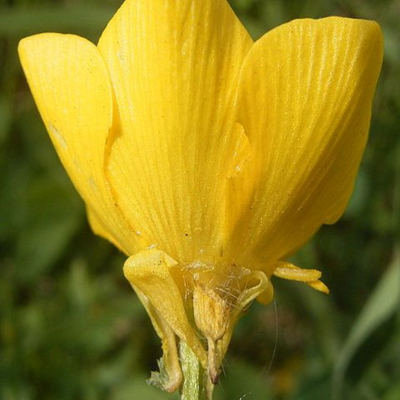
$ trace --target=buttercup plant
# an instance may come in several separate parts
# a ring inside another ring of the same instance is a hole
[[[324,224],[333,224],[342,215],[351,193],[369,130],[372,100],[382,61],[382,35],[376,22],[333,17],[316,20],[294,20],[269,32],[254,43],[225,0],[127,0],[108,24],[97,46],[78,36],[53,33],[40,34],[21,40],[19,47],[20,59],[38,108],[53,143],[64,166],[86,205],[90,224],[94,232],[110,241],[128,256],[123,272],[146,309],[162,342],[163,353],[159,373],[152,373],[151,382],[169,392],[180,390],[183,399],[211,398],[236,322],[254,299],[267,305],[273,298],[272,276],[303,282],[322,292],[329,292],[317,270],[299,268],[286,260]]]

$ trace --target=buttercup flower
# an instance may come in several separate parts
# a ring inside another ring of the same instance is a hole
[[[319,271],[299,268],[285,261],[324,224],[332,224],[342,215],[351,193],[369,129],[372,100],[382,61],[382,36],[375,22],[332,17],[316,20],[296,20],[272,30],[254,43],[225,0],[127,0],[107,26],[97,46],[80,37],[53,33],[40,34],[22,40],[19,46],[20,58],[39,111],[64,166],[86,204],[90,224],[94,232],[110,241],[129,257],[124,266],[124,273],[145,307],[162,342],[164,352],[161,375],[154,378],[165,390],[172,391],[181,386],[182,374],[178,352],[180,342],[188,346],[209,374],[209,386],[217,381],[222,360],[229,344],[234,324],[252,300],[269,303],[273,297],[272,276],[304,282],[318,290],[327,292]]]

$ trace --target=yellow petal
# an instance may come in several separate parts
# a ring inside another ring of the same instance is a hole
[[[170,272],[170,268],[177,265],[176,261],[163,252],[155,249],[142,251],[131,257],[124,263],[124,274],[126,278],[131,284],[135,288],[144,294],[152,306],[157,312],[158,317],[166,321],[178,337],[186,342],[202,363],[204,367],[207,366],[207,359],[205,351],[200,342],[194,330],[191,326],[185,311],[184,300],[180,290]]]
[[[238,121],[248,136],[252,159],[233,182],[231,191],[232,209],[243,209],[239,216],[232,251],[244,251],[243,258],[254,256],[264,262],[267,266],[291,253],[304,244],[322,224],[334,223],[342,214],[348,201],[366,141],[370,124],[371,104],[382,61],[382,36],[378,25],[373,22],[332,17],[319,20],[296,20],[275,29],[256,42],[246,58],[240,79],[238,99]]]
[[[77,36],[48,33],[33,36],[22,40],[19,46],[20,59],[37,105],[48,132],[60,158],[72,181],[90,209],[90,218],[96,232],[106,237],[127,253],[134,251],[138,248],[132,229],[127,223],[114,201],[104,176],[104,162],[107,138],[112,127],[112,93],[107,70],[97,49],[91,42]]]
[[[226,232],[221,221],[226,217],[223,211],[225,187],[233,153],[237,147],[237,132],[234,128],[232,101],[240,67],[253,42],[224,0],[192,0],[170,1],[127,0],[109,24],[99,42],[99,48],[107,63],[114,89],[120,121],[120,132],[110,139],[111,150],[107,168],[110,182],[118,196],[117,203],[132,223],[139,226],[139,230],[150,236],[153,243],[179,261],[192,262],[205,248],[212,253],[220,253]]]

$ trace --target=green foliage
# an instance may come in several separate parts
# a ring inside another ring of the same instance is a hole
[[[95,40],[122,1],[68,0],[0,0],[0,374],[0,399],[9,400],[177,399],[177,395],[168,395],[146,385],[145,381],[160,355],[159,342],[142,307],[122,275],[123,257],[106,242],[93,236],[87,225],[84,208],[59,163],[35,108],[17,59],[16,48],[19,39],[28,34],[53,30],[80,34]],[[356,0],[299,1],[291,0],[232,0],[231,4],[255,38],[277,25],[294,18],[336,15],[375,19],[381,24],[385,37],[385,62],[375,102],[370,140],[350,206],[344,218],[336,225],[323,228],[312,242],[295,257],[299,265],[323,268],[325,281],[331,289],[331,296],[326,296],[291,282],[275,282],[277,296],[274,305],[266,307],[254,304],[238,326],[224,368],[226,373],[215,393],[216,400],[240,399],[307,400],[321,399],[396,400],[400,398],[400,315],[399,310],[400,234],[400,103],[399,0],[372,1]]]
[[[393,262],[385,272],[376,288],[370,296],[367,302],[359,316],[355,322],[336,363],[334,373],[334,396],[339,399],[343,390],[345,375],[351,361],[354,357],[361,346],[366,340],[371,339],[373,333],[388,319],[396,312],[400,304],[400,254],[397,249]]]

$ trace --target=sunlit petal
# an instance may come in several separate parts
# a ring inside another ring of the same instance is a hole
[[[115,204],[104,176],[104,162],[107,138],[112,127],[112,94],[106,67],[96,47],[85,39],[76,36],[49,33],[30,37],[20,41],[19,52],[22,64],[37,105],[49,134],[66,170],[91,212],[90,218],[97,227],[96,231],[103,235],[127,253],[138,248],[130,227]]]
[[[234,129],[232,101],[239,70],[245,56],[252,44],[252,40],[224,0],[166,1],[162,0],[127,0],[105,30],[99,45],[110,72],[120,119],[120,132],[111,139],[112,147],[108,161],[108,176],[114,191],[118,194],[117,203],[140,230],[151,237],[153,243],[178,260],[190,262],[196,259],[203,250],[212,253],[219,252],[226,237],[224,226],[220,221],[225,218],[222,206],[226,200],[224,196],[227,176],[240,132]]]
[[[342,214],[350,196],[361,157],[367,138],[370,120],[371,104],[382,61],[382,36],[378,25],[374,22],[335,18],[317,20],[297,20],[281,26],[268,33],[254,45],[245,62],[241,76],[238,99],[238,119],[249,138],[250,154],[249,161],[239,176],[233,180],[231,195],[237,209],[242,209],[232,246],[243,253],[243,259],[254,256],[264,262],[266,268],[271,267],[271,263],[291,253],[307,241],[321,225],[335,222]],[[250,194],[248,180],[253,183]]]

